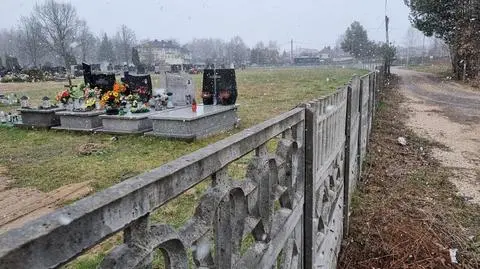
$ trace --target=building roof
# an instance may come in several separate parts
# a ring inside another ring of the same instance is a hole
[[[155,40],[144,43],[144,45],[149,45],[156,48],[168,48],[179,49],[181,48],[179,44],[177,42],[170,40],[167,41],[163,40],[158,41],[160,40],[155,39]]]
[[[154,39],[156,40],[143,42],[139,47],[147,47],[161,49],[173,49],[178,51],[184,54],[188,54],[191,52],[188,50],[184,47],[180,46],[180,44],[173,40],[166,40],[168,41],[162,40],[158,41],[160,40]]]

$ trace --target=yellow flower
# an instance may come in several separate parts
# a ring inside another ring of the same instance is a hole
[[[94,98],[91,98],[87,99],[86,103],[86,107],[90,107],[94,106],[96,102]]]
[[[118,95],[118,92],[115,92],[113,93],[114,97],[118,97],[119,93]]]

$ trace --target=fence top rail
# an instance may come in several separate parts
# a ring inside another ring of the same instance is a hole
[[[0,263],[21,257],[35,257],[47,251],[41,249],[52,244],[58,244],[66,248],[56,260],[64,262],[73,258],[112,234],[121,231],[131,223],[178,196],[234,161],[254,150],[273,138],[303,121],[305,117],[304,108],[295,108],[283,114],[252,127],[152,170],[126,180],[122,182],[33,221],[20,228],[14,229],[0,235]],[[83,240],[73,240],[80,235]]]
[[[372,73],[373,72],[370,72],[366,74],[359,77],[361,80],[369,77]]]

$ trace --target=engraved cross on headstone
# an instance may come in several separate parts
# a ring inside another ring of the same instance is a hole
[[[217,105],[217,78],[221,78],[221,76],[216,74],[216,70],[214,67],[214,72],[213,76],[209,77],[214,79],[214,90],[213,105]]]

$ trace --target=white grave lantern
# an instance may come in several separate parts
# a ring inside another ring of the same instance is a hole
[[[7,119],[5,113],[2,111],[0,111],[0,123],[6,123],[7,121]]]
[[[44,96],[42,99],[42,108],[47,109],[51,107],[50,98],[48,96]]]
[[[21,107],[24,108],[29,108],[29,101],[28,103],[29,98],[26,96],[22,96],[20,99]]]

